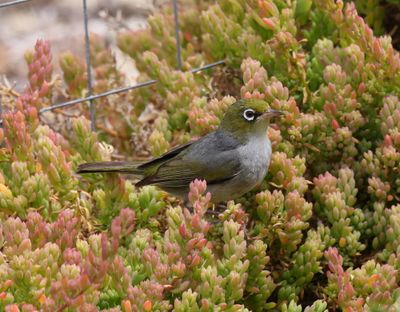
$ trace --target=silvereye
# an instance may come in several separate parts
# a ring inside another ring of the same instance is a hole
[[[130,162],[97,162],[81,164],[77,169],[78,173],[116,172],[133,174],[142,178],[135,186],[155,185],[176,196],[187,199],[190,182],[196,179],[204,179],[207,183],[207,189],[212,195],[212,202],[217,203],[238,197],[249,191],[263,180],[267,172],[271,157],[271,143],[266,133],[271,117],[283,115],[281,111],[270,109],[266,101],[251,99],[242,99],[231,105],[224,116],[218,129],[197,140],[173,149],[158,158],[149,161],[138,165]]]

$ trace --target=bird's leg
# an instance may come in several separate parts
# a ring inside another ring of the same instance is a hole
[[[220,212],[218,213],[220,213],[224,212],[227,208],[227,204],[225,203],[220,203],[216,205],[216,210]]]
[[[221,213],[220,212],[214,209],[214,206],[212,209],[208,209],[206,212],[207,215],[217,216]]]
[[[209,217],[207,221],[208,223],[213,225],[217,224],[221,222],[218,217],[220,213],[219,212],[215,210],[215,204],[211,204],[213,205],[205,212],[205,215]]]
[[[221,214],[226,210],[227,206],[223,204],[213,204],[211,209],[208,209],[206,212],[207,215],[210,215],[217,218],[220,214]],[[219,221],[220,220],[216,221],[219,222]]]
[[[183,203],[183,207],[187,208],[192,215],[194,213],[194,209],[193,207],[187,199],[185,199]]]
[[[206,214],[210,215],[217,216],[225,211],[227,207],[226,204],[212,204],[212,207],[206,211]]]
[[[227,205],[225,204],[213,204],[211,208],[206,211],[206,215],[210,216],[212,218],[208,220],[209,223],[214,225],[222,222],[223,221],[220,217],[224,212],[227,208]]]
[[[216,206],[213,203],[212,206],[211,206],[205,211],[205,215],[217,216],[221,213],[217,211],[216,211],[214,207]],[[185,200],[183,203],[184,207],[186,207],[188,209],[191,214],[194,214],[195,212],[193,207],[188,200]]]

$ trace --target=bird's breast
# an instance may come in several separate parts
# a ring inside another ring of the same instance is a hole
[[[236,152],[240,160],[241,164],[239,173],[232,179],[220,185],[213,185],[208,188],[213,195],[212,200],[215,202],[219,202],[224,201],[238,197],[249,191],[263,180],[267,172],[271,156],[271,145],[269,139],[267,137],[263,138],[250,140],[248,143],[237,148]]]
[[[246,181],[250,184],[257,184],[261,182],[264,178],[267,172],[269,164],[271,157],[271,144],[267,136],[260,137],[256,137],[252,139],[246,144],[238,148],[238,152],[240,156],[241,162],[241,169],[242,181]]]

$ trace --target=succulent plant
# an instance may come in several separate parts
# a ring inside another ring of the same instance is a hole
[[[55,84],[50,43],[39,39],[33,51],[25,54],[28,70],[27,87],[20,93],[0,90],[9,109],[2,114],[3,126],[0,133],[0,311],[290,311],[398,311],[400,307],[400,182],[398,175],[400,156],[400,57],[388,35],[377,37],[382,31],[382,1],[377,1],[273,0],[224,0],[219,1],[194,1],[183,4],[180,14],[183,71],[177,70],[174,21],[172,12],[167,6],[148,18],[148,28],[118,33],[116,40],[119,49],[134,60],[139,72],[138,82],[156,78],[157,84],[97,100],[97,133],[92,133],[85,106],[74,109],[82,116],[68,120],[58,109],[48,118],[41,118],[37,111],[50,103],[59,92],[71,99],[88,95],[85,62],[68,51],[58,57],[65,85]],[[264,99],[271,108],[286,111],[285,117],[271,124],[267,134],[272,141],[273,153],[266,180],[236,201],[228,201],[223,212],[212,206],[206,182],[198,178],[190,184],[189,201],[184,203],[153,186],[134,187],[134,177],[101,174],[77,175],[74,170],[82,162],[112,160],[122,156],[136,160],[144,155],[158,156],[176,145],[188,142],[216,129],[229,105],[241,98]],[[90,41],[94,92],[102,92],[125,84],[125,77],[118,67],[113,53],[100,36],[92,34]],[[189,70],[224,58],[224,68],[195,73]]]

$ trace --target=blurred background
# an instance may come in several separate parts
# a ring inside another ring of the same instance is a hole
[[[84,56],[83,23],[82,8],[83,4],[81,0],[32,0],[26,3],[0,9],[0,80],[7,78],[8,82],[18,90],[22,90],[26,83],[27,68],[23,56],[26,51],[33,48],[37,39],[45,39],[50,41],[54,60],[55,72],[59,72],[58,68],[58,56],[60,52],[69,51],[78,56]],[[134,83],[137,75],[132,59],[121,53],[115,44],[116,32],[123,30],[133,30],[145,27],[147,17],[163,5],[170,4],[170,0],[88,0],[89,31],[98,34],[114,52],[119,69],[125,74],[127,83]],[[390,34],[393,39],[393,44],[398,50],[400,46],[400,0],[355,0],[356,7],[359,12],[373,28],[376,35]],[[11,0],[0,0],[0,4],[5,3]],[[184,5],[186,1],[180,1],[180,6]]]
[[[26,82],[27,67],[23,57],[25,51],[33,48],[37,39],[45,39],[51,42],[54,64],[58,73],[58,55],[64,51],[70,51],[77,55],[84,55],[84,42],[83,38],[84,32],[82,7],[84,3],[80,0],[33,0],[25,3],[0,9],[0,79],[7,77],[8,81],[19,90],[23,89]],[[145,27],[147,16],[167,1],[159,0],[120,0],[116,1],[102,0],[88,0],[89,31],[98,34],[113,50],[122,71],[126,73],[128,80],[135,80],[136,72],[130,58],[125,56],[115,48],[115,35],[119,30],[136,29]],[[8,0],[0,0],[0,4],[10,1]]]

